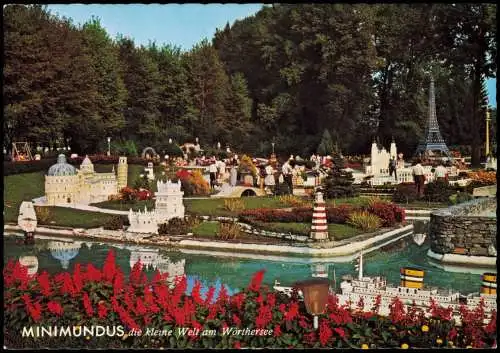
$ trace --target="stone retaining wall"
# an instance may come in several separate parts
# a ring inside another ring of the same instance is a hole
[[[431,251],[437,254],[454,254],[472,256],[496,256],[496,247],[497,221],[496,217],[484,216],[487,210],[496,210],[496,198],[489,198],[487,199],[478,199],[447,208],[432,212],[431,215],[429,235],[431,242]]]

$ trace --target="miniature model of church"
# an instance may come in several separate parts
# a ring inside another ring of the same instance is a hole
[[[384,147],[380,147],[375,140],[372,144],[371,151],[371,158],[370,165],[365,168],[365,173],[369,175],[377,176],[382,175],[389,175],[389,163],[391,158],[393,157],[397,160],[397,149],[395,141],[393,140],[390,145],[389,153]]]
[[[168,180],[164,182],[160,180],[157,183],[157,192],[155,192],[156,199],[155,204],[155,209],[149,212],[145,206],[144,212],[139,211],[135,212],[130,209],[128,217],[130,226],[126,231],[138,233],[158,233],[158,224],[164,223],[173,218],[183,218],[185,214],[185,208],[183,204],[183,191],[181,191],[181,184],[180,180],[175,183]]]
[[[45,193],[48,205],[67,204],[87,204],[107,201],[109,196],[117,194],[119,190],[127,185],[127,157],[119,157],[118,170],[117,174],[113,171],[109,173],[95,173],[93,165],[87,155],[83,161],[79,170],[67,163],[65,155],[61,154],[58,157],[57,163],[50,167],[45,178]]]

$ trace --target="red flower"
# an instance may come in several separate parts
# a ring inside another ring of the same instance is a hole
[[[86,314],[90,317],[92,317],[94,312],[92,306],[90,299],[87,292],[84,292],[83,295],[83,303]]]
[[[268,293],[267,296],[267,304],[272,307],[274,307],[276,302],[276,297],[274,293]]]
[[[102,319],[103,318],[107,316],[108,309],[106,305],[105,305],[103,301],[100,301],[98,305],[98,317]]]
[[[450,340],[454,340],[457,335],[457,330],[454,328],[453,328],[449,331],[448,335],[448,339]]]
[[[191,295],[196,304],[201,304],[199,305],[203,304],[203,301],[200,295],[201,283],[200,281],[196,280],[192,290],[191,293]]]
[[[345,332],[344,329],[340,327],[336,327],[335,329],[334,327],[334,331],[342,338],[346,337],[345,336]]]
[[[240,341],[235,341],[234,344],[234,348],[237,349],[241,349],[241,346]]]
[[[62,275],[62,283],[63,281],[60,291],[61,289],[61,294],[68,294],[75,298],[76,294],[76,291],[74,287],[72,279],[69,273],[65,272]]]
[[[136,314],[142,316],[146,314],[147,312],[147,310],[141,298],[137,298],[136,301],[136,311],[135,309]]]
[[[37,279],[41,292],[44,296],[50,296],[52,293],[51,287],[49,273],[48,275],[47,271],[43,271],[42,274],[39,275]]]
[[[217,300],[219,302],[224,303],[228,298],[228,293],[226,287],[223,285],[221,285],[221,286]]]
[[[37,302],[30,306],[29,305],[28,310],[30,315],[32,319],[36,322],[40,321],[41,317],[41,308],[42,310],[40,303]]]
[[[288,313],[287,311],[285,315],[285,320],[290,321],[294,319],[297,315],[299,311],[299,308],[298,303],[294,302],[292,302],[289,307]]]
[[[241,310],[245,299],[245,293],[239,293],[231,297],[232,305],[234,305],[239,310]]]
[[[205,304],[210,304],[212,302],[214,295],[215,291],[215,287],[211,286],[208,291],[206,295],[205,302]]]
[[[282,334],[280,325],[275,325],[273,332],[274,337],[280,337]]]
[[[50,312],[60,316],[63,314],[63,309],[60,303],[53,301],[49,301],[47,305],[47,307],[49,311]]]
[[[96,282],[100,282],[102,277],[102,274],[100,270],[95,267],[91,264],[88,264],[86,268],[86,279],[90,281]]]
[[[109,281],[107,282],[112,282],[114,275],[115,277],[116,269],[115,256],[113,251],[109,250],[104,264],[103,267],[103,274],[104,280]]]
[[[123,290],[124,286],[124,277],[122,272],[121,271],[117,271],[113,281],[113,291],[115,296],[120,294]]]
[[[237,315],[235,314],[233,314],[232,319],[236,326],[237,326],[241,325],[241,321]]]
[[[265,271],[265,269],[264,269],[255,273],[248,288],[250,290],[255,291],[259,291],[263,278]]]
[[[266,306],[261,306],[258,310],[258,314],[256,318],[255,323],[257,328],[264,328],[272,319],[272,311],[270,306],[264,305]]]
[[[327,344],[331,337],[332,337],[333,333],[328,324],[326,320],[323,320],[320,325],[319,330],[319,337],[321,345],[324,346]]]
[[[134,264],[129,276],[129,280],[131,284],[139,284],[141,280],[142,270],[142,264],[140,260]]]
[[[76,293],[78,293],[82,290],[83,286],[83,277],[81,271],[81,265],[78,263],[76,263],[73,272],[73,279],[74,289]]]

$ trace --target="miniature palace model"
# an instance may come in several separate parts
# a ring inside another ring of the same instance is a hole
[[[185,208],[183,204],[183,191],[181,191],[181,181],[174,183],[168,180],[165,183],[159,180],[157,183],[157,191],[155,194],[156,198],[154,211],[148,211],[145,205],[144,213],[140,211],[135,212],[130,209],[128,217],[130,226],[127,230],[128,232],[141,233],[158,233],[158,224],[164,223],[173,218],[183,218],[185,213]]]
[[[425,271],[413,268],[401,268],[401,283],[397,287],[388,285],[386,279],[380,276],[372,277],[363,276],[363,259],[361,254],[359,258],[359,271],[357,279],[350,275],[343,276],[340,285],[341,292],[336,294],[340,305],[349,304],[356,306],[362,298],[364,311],[370,311],[379,295],[381,299],[380,306],[380,315],[386,315],[390,314],[390,305],[394,298],[398,297],[408,309],[414,302],[417,307],[427,308],[432,297],[441,307],[453,307],[454,319],[458,319],[458,311],[461,305],[465,305],[470,308],[475,308],[484,299],[485,312],[488,317],[497,306],[496,299],[496,274],[488,273],[482,275],[481,294],[474,293],[464,296],[457,292],[448,291],[435,288],[425,288],[424,283],[424,275]],[[292,288],[279,286],[279,283],[275,283],[274,289],[290,294]]]
[[[117,194],[120,189],[126,185],[127,181],[127,161],[126,157],[120,157],[118,165],[118,175],[113,171],[109,173],[95,173],[93,165],[87,155],[83,161],[79,170],[66,162],[66,157],[63,153],[58,156],[57,163],[50,167],[45,178],[45,192],[47,205],[70,204],[82,204],[86,205],[92,203],[107,201],[109,196]]]

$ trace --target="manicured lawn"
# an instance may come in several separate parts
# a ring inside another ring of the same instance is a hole
[[[371,198],[357,196],[359,197],[346,198],[330,199],[325,200],[328,205],[338,206],[339,205],[344,204],[348,204],[354,206],[360,206],[367,205],[370,199]]]
[[[289,232],[293,234],[300,235],[309,235],[311,226],[311,224],[307,223],[286,223],[270,222],[268,223],[260,222],[255,224],[260,228],[266,230],[280,232]],[[328,230],[330,235],[333,235],[335,240],[340,240],[347,239],[352,237],[363,233],[363,231],[348,225],[340,224],[328,224]]]
[[[208,222],[203,222],[201,223],[197,226],[192,229],[192,231],[194,235],[205,236],[215,236],[217,235],[218,227],[218,222],[214,222],[206,221]]]
[[[110,219],[118,216],[96,212],[81,211],[62,207],[47,207],[50,213],[50,219],[48,222],[44,223],[39,222],[40,225],[55,225],[64,227],[83,228],[94,228],[102,226]]]
[[[133,203],[129,203],[121,201],[107,201],[96,203],[91,204],[91,206],[95,206],[101,208],[117,210],[123,210],[127,211],[131,209],[135,211],[140,210],[144,210],[145,205],[149,211],[150,210],[155,207],[154,206],[155,203],[154,200],[145,200],[143,201],[137,201]]]
[[[226,210],[224,207],[224,199],[184,199],[184,204],[186,208],[186,212],[190,214],[197,215],[224,216],[237,216],[239,212]],[[241,198],[245,205],[245,209],[266,208],[286,208],[287,206],[280,202],[279,197],[245,197]]]
[[[34,198],[39,197],[44,195],[44,172],[35,172],[33,173],[26,173],[7,176],[4,176],[4,222],[13,222],[17,223],[17,220],[19,208],[22,201],[30,201]]]

